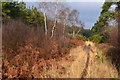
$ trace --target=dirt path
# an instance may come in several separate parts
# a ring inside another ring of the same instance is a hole
[[[99,58],[98,52],[94,45],[91,42],[90,45],[91,43],[91,48],[89,48],[93,50],[92,51],[88,50],[86,52],[86,47],[82,46],[78,46],[77,48],[71,49],[69,56],[68,55],[66,60],[66,58],[64,58],[60,61],[56,62],[61,66],[61,68],[57,68],[53,67],[44,74],[46,74],[50,76],[52,78],[117,78],[118,76],[117,72],[114,66],[111,64],[106,60],[103,60],[105,61],[101,63],[98,58],[97,60],[95,57],[97,55]],[[86,45],[87,47],[89,43],[86,43]]]

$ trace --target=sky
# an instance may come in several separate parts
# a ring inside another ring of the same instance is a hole
[[[78,10],[79,14],[80,12],[79,18],[83,23],[84,21],[85,27],[83,28],[87,29],[91,29],[96,21],[97,21],[99,16],[102,9],[101,8],[104,2],[105,1],[98,2],[100,1],[96,2],[65,2],[72,8]],[[35,4],[34,2],[34,4],[29,2],[25,4],[28,6],[36,5]]]
[[[73,8],[79,11],[80,15],[79,16],[80,20],[85,23],[85,28],[90,29],[91,29],[94,24],[98,19],[99,16],[102,9],[101,8],[104,2],[68,2],[68,6],[69,5]]]

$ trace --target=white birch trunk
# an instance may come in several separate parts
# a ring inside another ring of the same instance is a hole
[[[78,35],[81,30],[80,28],[75,35],[75,36],[79,36]]]
[[[52,31],[51,38],[53,38],[56,25],[57,21],[57,19],[55,19],[54,24],[52,28]]]
[[[57,8],[57,3],[56,5],[55,14],[55,18],[54,23],[52,29],[52,33],[50,38],[52,39],[54,35],[55,27],[56,29],[57,17],[57,13],[58,9]]]
[[[47,22],[46,13],[44,11],[44,20],[45,32],[46,37],[47,35]]]
[[[73,39],[75,36],[75,31],[73,29]]]

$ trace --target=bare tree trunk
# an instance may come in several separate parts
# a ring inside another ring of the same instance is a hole
[[[81,30],[80,28],[75,35],[75,36],[79,36],[78,35]]]
[[[56,17],[54,23],[54,24],[52,28],[52,31],[51,38],[53,38],[56,25],[57,21]]]
[[[52,29],[51,39],[52,38],[53,38],[56,25],[57,21],[57,10],[58,12],[57,6],[58,2],[55,7],[56,7],[55,12],[55,18],[54,23]]]
[[[47,37],[47,22],[46,13],[44,11],[44,20],[45,30],[45,34]]]
[[[63,25],[64,23],[63,28],[63,37],[64,37],[66,26],[66,22],[68,18],[68,14],[67,12],[66,19],[64,19]]]
[[[64,19],[63,31],[63,36],[65,32],[65,30],[66,24]]]
[[[75,36],[75,30],[73,30],[73,39]]]

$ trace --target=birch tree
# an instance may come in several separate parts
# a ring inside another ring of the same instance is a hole
[[[73,28],[73,32],[72,33],[74,39],[75,36],[75,26],[76,26],[78,21],[79,13],[77,10],[72,10],[70,14],[69,13],[69,18],[70,24],[71,24]]]
[[[64,17],[68,15],[66,15],[68,13],[65,13],[65,15],[62,14],[61,13],[62,10],[66,8],[63,8],[66,6],[62,3],[58,2],[54,2],[51,6],[51,11],[49,13],[53,15],[51,15],[54,21],[52,28],[51,34],[51,38],[53,38],[53,37],[55,33],[54,33],[57,26],[57,22],[60,22],[60,20],[61,22],[60,17]],[[66,22],[66,19],[67,18],[61,20],[64,21]],[[65,26],[66,23],[63,25]],[[67,11],[67,10],[68,9],[64,10]],[[65,31],[65,28],[64,29]]]
[[[59,12],[62,7],[60,6],[63,5],[57,2],[41,2],[39,6],[39,9],[43,12],[44,18],[45,31],[45,35],[47,35],[48,31],[47,20],[47,18],[49,18],[53,20],[53,25],[51,30],[51,34],[50,38],[53,38],[56,26],[58,18]]]
[[[60,20],[63,24],[63,34],[65,34],[65,30],[68,20],[69,15],[71,10],[70,9],[69,7],[62,7],[64,8],[60,11],[59,18]]]
[[[85,25],[84,23],[79,20],[78,23],[77,23],[79,28],[75,35],[75,36],[79,36],[78,35]]]
[[[47,24],[47,13],[49,9],[49,4],[51,3],[47,2],[40,2],[39,5],[39,7],[38,7],[41,12],[43,12],[44,19],[44,23],[45,35],[47,36],[48,31]]]
[[[54,16],[54,21],[51,32],[51,37],[50,38],[52,39],[54,35],[55,30],[57,22],[59,11],[59,6],[58,2],[54,3],[51,5],[53,6],[52,10],[51,10],[53,15],[51,16]]]

